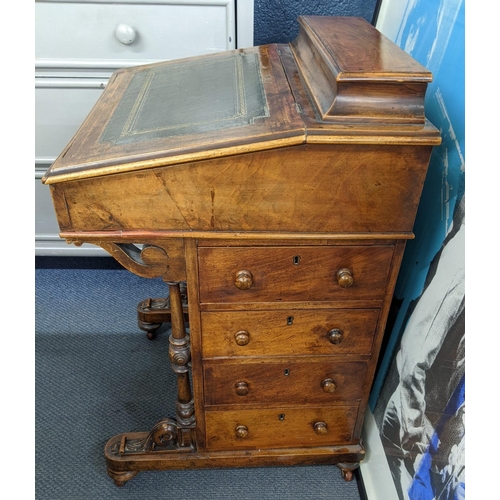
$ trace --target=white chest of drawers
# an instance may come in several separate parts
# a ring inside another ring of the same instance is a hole
[[[40,182],[44,173],[75,133],[101,94],[113,72],[119,68],[222,51],[253,45],[253,0],[122,0],[115,2],[108,0],[36,0],[35,10],[35,255],[106,255],[102,250],[85,245],[79,248],[68,245],[58,236],[59,230],[49,193]]]

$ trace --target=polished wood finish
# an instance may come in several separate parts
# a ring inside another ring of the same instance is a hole
[[[251,361],[245,360],[205,361],[204,366],[205,396],[205,407],[221,405],[240,405],[265,406],[271,404],[296,404],[299,400],[303,405],[316,404],[343,404],[354,401],[359,402],[363,394],[365,376],[368,364],[363,361],[343,362],[339,359],[317,359],[311,358],[301,361],[293,359],[276,360],[271,357]],[[334,393],[324,391],[323,384],[330,379],[334,381],[337,387]],[[246,390],[242,392],[237,391],[241,384],[245,384]]]
[[[325,405],[317,406],[312,405],[306,408],[291,408],[284,406],[267,409],[229,410],[216,412],[207,410],[207,450],[256,449],[281,448],[319,446],[331,446],[351,442],[353,425],[357,414],[357,406],[329,407]],[[316,431],[320,423],[325,430]],[[238,434],[238,426],[244,426]]]
[[[361,354],[370,355],[379,315],[379,309],[300,309],[290,308],[286,310],[251,311],[214,311],[202,313],[203,355],[205,359],[220,357],[257,357],[263,352],[273,356],[290,356],[348,354]]]
[[[317,17],[312,19],[301,18],[300,23],[301,29],[298,37],[291,46],[299,65],[307,87],[321,115],[322,120],[339,120],[360,121],[379,120],[415,123],[425,123],[424,102],[426,86],[432,79],[430,74],[417,62],[404,56],[403,51],[376,30],[365,30],[363,19],[351,19],[346,22],[340,18],[330,20],[325,18]]]
[[[62,232],[115,231],[156,231],[165,230],[241,232],[274,231],[325,233],[411,232],[414,220],[414,208],[423,185],[430,147],[374,145],[345,145],[306,145],[232,157],[183,164],[175,168],[160,168],[53,184],[57,194],[54,198]],[[398,211],[392,210],[390,206],[399,206]],[[274,200],[281,198],[279,205]],[[235,178],[241,180],[234,185]]]
[[[147,278],[163,278],[170,290],[168,299],[147,299],[138,306],[139,325],[152,337],[161,322],[171,321],[170,361],[177,378],[177,415],[162,417],[150,431],[120,434],[110,439],[104,450],[109,474],[119,486],[142,470],[313,464],[336,464],[347,481],[364,456],[360,433],[406,239],[413,238],[412,229],[432,147],[440,142],[439,133],[425,118],[424,97],[433,75],[360,18],[302,17],[298,38],[291,44],[270,45],[117,71],[87,119],[43,179],[50,187],[62,237],[75,244],[87,242],[101,246],[131,272]]]
[[[304,300],[305,295],[310,301],[336,301],[360,299],[372,300],[383,299],[387,282],[389,265],[393,256],[394,246],[371,246],[303,247],[267,247],[213,248],[205,247],[199,249],[200,271],[200,298],[202,303],[221,302],[267,302]],[[347,267],[351,268],[357,282],[355,287],[346,287],[341,285],[337,273]],[[245,281],[245,288],[233,282],[239,278],[242,272],[253,277]],[[301,262],[294,263],[299,257]]]

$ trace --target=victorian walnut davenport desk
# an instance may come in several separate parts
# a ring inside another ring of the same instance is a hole
[[[108,472],[118,486],[145,470],[309,464],[336,464],[348,481],[364,455],[360,433],[393,292],[406,241],[413,237],[412,229],[432,147],[440,143],[438,131],[425,119],[424,98],[431,74],[361,18],[301,17],[299,35],[291,44],[274,44],[118,70],[74,138],[47,172],[42,182],[49,185],[62,236],[70,243],[100,245],[131,272],[144,277],[160,277],[168,284],[171,310],[170,361],[177,378],[176,415],[163,418],[148,431],[116,435],[104,447]],[[187,283],[189,330],[185,322],[179,286]]]

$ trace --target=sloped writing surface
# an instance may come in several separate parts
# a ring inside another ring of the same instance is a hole
[[[61,182],[65,180],[117,173],[194,160],[303,143],[305,139],[304,126],[292,95],[281,63],[279,45],[270,45],[215,54],[122,69],[115,72],[102,95],[76,134],[44,176],[44,183]]]
[[[195,60],[169,65],[151,67],[135,74],[99,140],[116,144],[134,143],[145,140],[206,132],[252,124],[255,118],[268,117],[269,112],[261,79],[257,54],[231,53],[223,57],[211,60]]]

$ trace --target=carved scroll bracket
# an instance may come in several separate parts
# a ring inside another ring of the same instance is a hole
[[[160,452],[160,453],[171,452],[191,452],[195,450],[194,441],[194,426],[188,428],[179,424],[175,419],[169,418],[165,418],[157,423],[149,433],[143,433],[139,438],[139,434],[121,435],[119,440],[112,445],[110,450],[113,455],[122,457],[127,455],[131,455]]]
[[[156,278],[161,277],[166,281],[186,281],[186,275],[184,253],[184,244],[183,239],[172,239],[164,241],[145,242],[141,244],[126,241],[120,242],[116,242],[89,239],[84,241],[79,239],[66,238],[67,243],[72,243],[79,246],[83,243],[91,243],[99,246],[106,251],[125,268],[134,274],[147,278]]]

